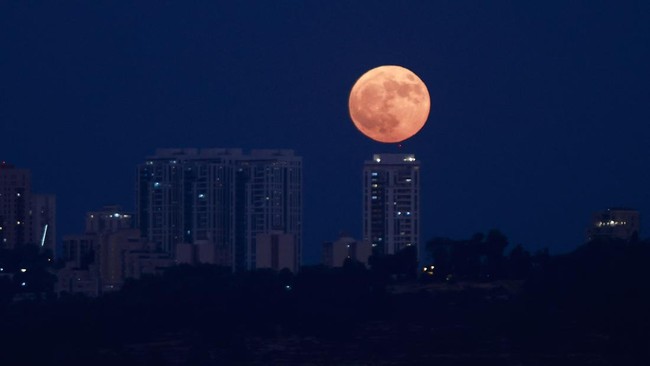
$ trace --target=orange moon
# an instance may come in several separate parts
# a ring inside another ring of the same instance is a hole
[[[369,70],[358,79],[352,88],[349,98],[349,110],[351,119],[358,130],[371,139],[385,143],[394,143],[403,141],[415,135],[425,124],[430,110],[430,97],[425,84],[418,76],[411,71],[400,66],[386,65]]]

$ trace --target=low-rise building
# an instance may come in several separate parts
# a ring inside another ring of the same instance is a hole
[[[372,253],[372,247],[369,242],[355,239],[346,234],[342,233],[338,239],[332,242],[327,242],[323,243],[322,254],[322,260],[324,265],[331,267],[341,267],[347,259],[359,261],[367,266],[369,258]]]

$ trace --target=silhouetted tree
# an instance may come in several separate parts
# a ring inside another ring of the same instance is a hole
[[[484,277],[496,279],[502,277],[504,270],[504,251],[508,244],[508,241],[506,236],[498,230],[494,229],[488,232],[483,245],[483,253],[482,270]]]
[[[524,249],[522,245],[518,243],[512,250],[509,255],[508,260],[508,274],[510,278],[521,279],[527,278],[530,272],[531,267],[532,263],[530,253]]]

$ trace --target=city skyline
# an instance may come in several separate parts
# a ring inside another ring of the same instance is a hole
[[[509,235],[512,244],[522,243],[533,251],[548,246],[552,252],[567,252],[583,242],[590,213],[608,207],[633,207],[643,213],[650,211],[650,178],[647,167],[650,154],[648,97],[650,51],[647,46],[649,4],[634,2],[618,4],[480,4],[415,1],[404,4],[382,0],[371,6],[354,2],[303,3],[199,4],[3,4],[0,13],[0,46],[6,51],[0,63],[0,158],[34,172],[34,191],[57,194],[58,235],[80,231],[86,210],[114,203],[134,212],[134,165],[157,148],[182,147],[290,148],[304,158],[304,240],[307,258],[318,259],[322,240],[333,240],[342,229],[360,237],[361,184],[363,160],[375,153],[412,153],[422,160],[422,241],[438,236],[461,238],[496,227]],[[348,95],[356,79],[366,70],[385,64],[404,65],[424,80],[431,96],[431,111],[425,128],[400,146],[372,143],[355,130],[347,111]],[[647,220],[642,222],[641,234],[649,232]]]

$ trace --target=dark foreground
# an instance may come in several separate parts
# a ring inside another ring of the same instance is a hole
[[[341,269],[307,268],[295,277],[289,273],[255,272],[234,275],[221,268],[209,266],[171,268],[162,276],[127,283],[122,291],[94,299],[70,296],[54,299],[2,304],[0,315],[1,365],[368,365],[650,365],[650,287],[645,267],[650,259],[648,245],[644,242],[619,246],[593,244],[569,255],[548,258],[545,263],[538,263],[521,279],[502,278],[498,280],[402,276],[395,277],[351,263]]]

